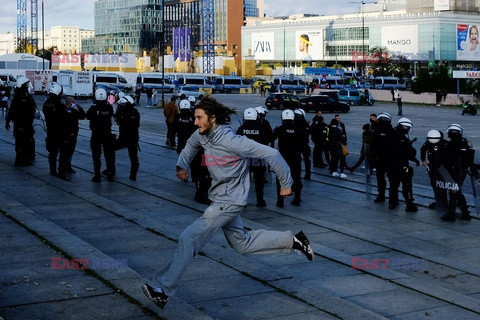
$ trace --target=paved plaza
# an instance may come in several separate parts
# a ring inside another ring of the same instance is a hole
[[[163,109],[141,107],[140,169],[136,183],[128,179],[130,166],[126,150],[117,151],[117,175],[114,183],[104,178],[100,184],[92,183],[93,167],[90,150],[88,122],[83,120],[73,164],[76,171],[68,182],[49,175],[44,131],[36,125],[36,160],[31,167],[14,167],[14,142],[11,131],[0,129],[0,230],[2,258],[0,262],[0,319],[302,319],[466,319],[480,319],[480,222],[477,216],[469,222],[446,223],[439,219],[443,213],[426,208],[434,196],[426,180],[414,180],[415,201],[419,206],[418,213],[406,213],[404,201],[394,210],[388,210],[388,204],[377,204],[367,200],[362,170],[342,179],[331,177],[327,169],[313,168],[312,180],[304,182],[302,207],[291,206],[289,197],[283,210],[276,207],[274,176],[266,186],[266,208],[255,208],[255,195],[252,185],[249,204],[242,215],[246,228],[304,231],[312,243],[316,256],[312,263],[297,253],[266,255],[240,255],[230,248],[222,232],[218,232],[189,266],[175,295],[162,311],[144,296],[140,287],[171,260],[181,231],[201,215],[206,206],[193,202],[194,184],[181,182],[175,177],[176,152],[165,146]],[[359,136],[361,126],[359,119],[358,128],[351,134]],[[468,133],[478,139],[480,132]],[[467,200],[472,204],[472,196],[468,193]],[[452,116],[443,122],[452,121]]]

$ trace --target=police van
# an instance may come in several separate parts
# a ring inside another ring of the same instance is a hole
[[[242,89],[248,90],[251,86],[246,80],[239,76],[220,76],[215,79],[215,91],[217,91],[223,93],[230,93],[234,92],[238,93]]]
[[[304,91],[307,87],[306,83],[301,79],[298,77],[277,77],[279,78],[275,78],[273,82],[277,89],[281,91]]]
[[[147,87],[151,87],[157,91],[163,91],[167,92],[172,93],[175,87],[171,79],[167,77],[163,78],[161,73],[140,73],[137,77],[136,82],[136,86],[144,92]]]
[[[8,73],[0,73],[0,80],[2,80],[2,82],[12,90],[16,85],[16,79],[12,74]]]
[[[95,86],[102,85],[113,85],[117,87],[122,91],[127,93],[132,91],[132,85],[128,83],[126,79],[122,76],[114,73],[96,72],[94,72],[93,77],[93,81]]]
[[[378,76],[380,77],[376,77],[374,81],[374,85],[375,89],[394,89],[396,88],[400,90],[404,90],[406,89],[406,85],[404,80],[399,78],[400,77],[388,76]]]
[[[210,81],[207,76],[197,75],[183,75],[179,77],[178,77],[176,81],[176,87],[188,86],[192,86],[200,88],[203,91],[210,93],[212,93],[215,88],[215,87]]]

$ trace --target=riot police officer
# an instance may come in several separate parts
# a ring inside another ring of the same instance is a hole
[[[305,117],[305,111],[299,108],[294,110],[294,114],[295,118],[294,120],[298,130],[303,137],[302,146],[302,156],[304,163],[305,169],[305,173],[304,180],[311,180],[311,163],[310,159],[311,153],[311,149],[309,143],[310,129],[309,124]]]
[[[194,124],[195,119],[192,110],[192,103],[191,99],[187,100],[180,100],[179,107],[179,112],[176,116],[174,120],[174,131],[177,136],[177,154],[180,154],[185,146],[187,141],[196,129],[196,127]],[[192,100],[195,100],[194,96]],[[192,102],[195,103],[195,101]]]
[[[253,108],[247,108],[244,112],[244,122],[238,129],[236,133],[247,137],[261,144],[268,145],[269,142],[267,132],[264,132],[264,127],[258,119],[258,112]],[[264,199],[264,189],[265,181],[266,165],[262,159],[249,159],[250,163],[249,169],[253,176],[257,201],[256,204],[257,207],[265,207],[266,203]]]
[[[302,154],[305,138],[302,132],[299,132],[298,128],[295,124],[295,116],[293,111],[289,109],[283,111],[281,116],[282,120],[282,124],[274,129],[272,141],[278,140],[278,150],[287,163],[289,165],[293,181],[292,190],[294,194],[294,198],[291,203],[296,206],[300,206],[301,200],[301,191],[303,186],[301,180],[301,170]],[[284,208],[284,198],[280,196],[280,185],[277,178],[277,201],[276,203],[277,207]]]
[[[392,145],[395,134],[395,131],[391,124],[391,116],[387,113],[383,112],[378,115],[376,128],[374,132],[371,146],[372,148],[372,166],[376,168],[378,195],[374,200],[375,203],[385,202],[385,194],[387,182],[386,181],[386,177],[387,175],[390,181],[389,171],[392,157]]]
[[[449,200],[447,213],[440,218],[444,221],[450,221],[452,222],[456,220],[455,211],[458,205],[461,211],[461,220],[471,220],[471,218],[465,198],[461,190],[462,186],[467,174],[467,169],[473,166],[474,152],[467,139],[463,138],[463,128],[457,124],[451,124],[447,129],[448,138],[451,139],[446,143],[445,162],[445,167],[453,181],[450,185],[449,190]]]
[[[63,87],[60,85],[55,83],[50,86],[47,98],[43,105],[43,112],[45,116],[46,128],[46,148],[48,152],[48,159],[50,171],[50,175],[57,176],[62,179],[69,180],[65,173],[67,159],[64,146],[65,130],[65,123],[64,119],[67,107],[61,100],[61,97],[63,93]],[[60,153],[59,164],[57,173],[57,158]]]
[[[442,209],[447,209],[447,194],[446,189],[437,184],[437,181],[441,181],[441,177],[439,174],[438,169],[444,162],[446,145],[447,141],[443,138],[443,134],[438,130],[429,130],[426,139],[420,150],[420,158],[422,163],[427,169],[433,191],[435,198],[435,202],[433,202],[427,206],[431,209],[439,208]]]
[[[130,169],[129,179],[136,182],[137,173],[139,168],[138,149],[139,136],[140,116],[139,112],[134,106],[134,99],[130,96],[126,95],[119,100],[117,104],[118,106],[115,116],[115,120],[119,126],[119,138],[115,141],[114,150],[116,151],[126,147],[127,148],[131,166]]]
[[[173,129],[178,138],[177,145],[177,154],[181,153],[191,135],[196,131],[197,127],[195,126],[194,109],[196,100],[194,96],[189,96],[188,99],[181,100],[179,104],[179,112],[175,117],[173,127]],[[210,174],[204,160],[205,158],[203,149],[197,152],[197,154],[190,165],[191,173],[191,178],[195,185],[195,192],[194,201],[203,204],[210,204],[210,200],[208,198],[208,191],[211,185],[211,179]]]
[[[31,165],[35,157],[35,146],[33,120],[34,121],[37,109],[36,104],[32,96],[29,92],[30,82],[28,78],[21,76],[17,80],[14,96],[7,114],[5,127],[8,131],[10,128],[10,122],[13,122],[14,126],[13,133],[15,140],[15,149],[16,153],[15,164],[17,166],[26,166]]]
[[[390,173],[389,209],[395,209],[398,205],[398,190],[400,182],[402,183],[402,194],[406,202],[406,212],[417,212],[418,208],[414,203],[412,185],[413,173],[413,169],[409,164],[410,161],[414,162],[417,166],[421,163],[416,158],[416,150],[412,145],[413,141],[409,139],[408,134],[413,125],[409,119],[404,117],[399,119],[396,127],[395,128],[395,134],[392,146],[392,167]]]
[[[102,147],[105,156],[107,171],[107,177],[109,181],[113,181],[115,174],[115,154],[113,144],[113,138],[111,130],[112,120],[114,113],[113,108],[107,101],[107,91],[103,88],[98,88],[95,92],[95,103],[89,109],[86,114],[87,118],[90,122],[91,136],[90,145],[92,154],[94,169],[94,177],[92,178],[92,182],[101,182],[101,161]]]
[[[324,121],[324,119],[322,115],[322,111],[318,111],[314,117],[311,122],[310,127],[310,131],[311,139],[314,144],[313,155],[313,166],[319,168],[326,168],[330,163],[330,155],[328,151],[328,141],[329,129],[328,125]],[[325,156],[325,163],[323,160],[322,154],[326,155]]]
[[[257,121],[260,123],[262,132],[265,132],[266,137],[272,147],[273,147],[271,140],[273,132],[270,122],[266,119],[266,116],[268,112],[268,109],[263,106],[259,106],[254,108],[257,113],[258,117],[257,116]]]

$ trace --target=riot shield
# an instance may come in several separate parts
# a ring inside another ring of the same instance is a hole
[[[476,168],[472,167],[468,172],[469,173],[472,186],[472,194],[474,199],[475,209],[475,215],[480,215],[480,193],[479,195],[480,187],[480,174]]]

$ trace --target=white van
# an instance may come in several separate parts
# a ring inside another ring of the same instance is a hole
[[[151,87],[157,91],[163,91],[167,92],[172,93],[175,87],[171,79],[166,76],[164,80],[161,73],[142,73],[137,76],[136,85],[139,88],[144,92],[147,87]]]
[[[251,88],[251,86],[246,80],[239,76],[220,76],[215,79],[215,90],[222,93],[229,93],[234,92],[238,93],[241,89],[246,89]]]
[[[388,76],[380,76],[375,78],[374,83],[374,88],[377,89],[394,89],[396,88],[400,90],[405,90],[406,88],[406,84],[404,80],[399,78],[400,77]]]
[[[93,75],[93,81],[95,86],[100,85],[113,85],[117,87],[122,91],[126,93],[131,92],[132,90],[132,85],[128,83],[126,79],[122,76],[114,73],[96,72]]]
[[[16,85],[16,79],[12,74],[8,73],[0,73],[0,80],[12,90],[13,90]]]

